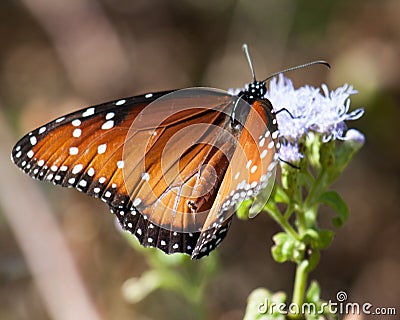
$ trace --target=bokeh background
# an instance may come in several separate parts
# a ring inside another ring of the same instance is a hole
[[[350,124],[366,134],[366,144],[334,187],[348,203],[351,213],[348,223],[338,231],[331,247],[322,254],[321,264],[310,276],[321,283],[323,299],[334,299],[338,290],[346,290],[351,301],[372,303],[376,306],[395,306],[400,313],[400,144],[400,2],[396,0],[279,1],[113,0],[5,0],[0,2],[0,287],[0,319],[192,319],[193,315],[178,295],[158,290],[134,305],[125,299],[121,287],[126,279],[140,276],[148,267],[142,253],[135,251],[116,230],[113,218],[105,205],[78,192],[32,181],[10,163],[9,154],[14,143],[25,133],[63,114],[88,105],[148,92],[194,86],[210,86],[224,89],[240,87],[251,78],[241,47],[244,42],[249,44],[257,74],[260,78],[284,68],[317,59],[324,59],[332,63],[331,71],[317,66],[288,74],[298,86],[309,84],[317,86],[324,82],[332,89],[347,83],[353,84],[360,93],[352,98],[352,108],[363,106],[367,112],[362,119]],[[294,269],[290,264],[279,265],[273,262],[269,250],[272,244],[271,236],[279,230],[265,214],[249,221],[235,221],[228,236],[218,250],[219,262],[218,271],[207,284],[206,304],[210,319],[242,319],[248,294],[259,286],[291,292]],[[328,224],[333,214],[327,207],[323,216]]]

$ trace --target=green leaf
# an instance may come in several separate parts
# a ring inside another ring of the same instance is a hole
[[[307,273],[308,273],[315,269],[315,268],[318,264],[320,260],[320,253],[318,249],[313,249],[315,250],[312,250],[310,255],[308,259],[308,264],[309,262],[307,269],[306,268]]]
[[[315,313],[311,314],[305,315],[305,320],[321,320],[319,319],[333,320],[333,319],[337,320],[337,316],[331,312],[327,302],[321,299],[321,292],[320,287],[317,281],[313,280],[310,285],[306,293],[305,301],[309,304],[314,304],[316,310],[318,310],[318,314]]]
[[[278,312],[278,308],[276,306],[285,303],[287,297],[285,293],[283,292],[272,293],[268,290],[264,288],[258,288],[253,291],[249,296],[247,300],[247,305],[245,315],[243,320],[285,320],[285,316]],[[273,309],[269,309],[273,305],[275,306]]]
[[[323,229],[325,230],[320,230],[318,231],[319,237],[319,248],[322,249],[326,249],[330,245],[332,241],[334,236],[334,232],[330,230],[327,230]]]
[[[320,289],[319,285],[317,281],[313,280],[310,285],[306,293],[306,301],[309,302],[318,303],[320,300]]]
[[[311,248],[316,249],[324,249],[328,247],[332,241],[334,234],[334,232],[325,229],[317,230],[313,229],[309,229],[307,230],[306,230],[302,238],[303,241],[308,244]]]
[[[335,226],[337,227],[341,227],[346,221],[349,215],[349,211],[347,205],[337,192],[333,191],[326,191],[319,197],[318,202],[321,203],[325,204],[331,207],[338,215],[339,216],[334,217],[332,221]]]

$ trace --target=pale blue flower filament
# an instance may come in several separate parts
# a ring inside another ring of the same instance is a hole
[[[289,163],[294,164],[298,163],[304,156],[304,155],[300,153],[299,149],[297,144],[293,144],[286,142],[285,142],[281,144],[279,151],[280,160],[281,159]]]
[[[297,142],[309,132],[319,133],[323,135],[323,142],[327,142],[331,140],[346,140],[346,121],[359,119],[365,111],[361,108],[349,112],[350,104],[350,96],[358,92],[350,85],[346,84],[330,92],[326,84],[322,84],[321,89],[307,85],[296,89],[292,81],[281,74],[278,78],[271,79],[267,92],[265,97],[270,100],[276,112],[283,108],[287,109],[291,113],[283,112],[277,113],[277,120],[281,137],[287,142],[282,145],[280,152],[280,157],[286,161],[292,162],[296,162],[302,158],[297,146]]]

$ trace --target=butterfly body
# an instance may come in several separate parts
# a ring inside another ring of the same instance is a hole
[[[201,88],[155,93],[122,99],[83,109],[61,117],[27,134],[13,147],[12,160],[20,169],[35,179],[51,182],[64,187],[75,188],[91,196],[102,199],[109,207],[123,228],[136,236],[142,245],[156,247],[167,253],[183,252],[197,259],[209,254],[224,238],[229,228],[236,205],[243,200],[257,196],[273,179],[277,157],[275,150],[279,145],[277,140],[278,130],[271,103],[264,96],[266,91],[265,83],[255,81],[235,97],[222,91]]]

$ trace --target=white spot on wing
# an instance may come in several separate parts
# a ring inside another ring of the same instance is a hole
[[[72,170],[72,174],[76,174],[80,172],[83,168],[83,165],[81,164],[77,164],[77,166],[76,164]]]
[[[81,136],[82,130],[78,128],[77,128],[75,129],[74,129],[73,133],[73,137],[76,137],[77,138]]]
[[[39,130],[39,134],[41,134],[45,132],[46,131],[46,127],[41,127]]]
[[[30,150],[27,154],[28,158],[32,158],[34,155],[34,154],[33,150]]]
[[[104,176],[99,178],[99,183],[101,183],[101,184],[105,182],[106,180],[106,179]]]
[[[121,160],[117,162],[117,167],[120,168],[124,168],[124,162],[125,161]]]
[[[271,162],[269,166],[268,167],[268,171],[272,171],[276,165],[276,162]]]
[[[105,122],[101,127],[101,129],[106,130],[110,129],[114,126],[114,122],[113,120],[109,120]]]
[[[35,136],[31,136],[30,139],[31,146],[32,145],[36,145],[37,141],[37,138]]]
[[[76,119],[72,121],[71,124],[76,127],[80,125],[81,123],[82,122],[78,119]]]
[[[90,167],[92,168],[89,168],[89,170],[87,172],[88,175],[92,177],[93,176],[95,172],[94,168]]]
[[[252,163],[252,162],[251,158],[247,163],[246,165],[246,169],[249,169]]]
[[[87,181],[85,180],[80,180],[79,185],[83,187],[86,187],[87,185]]]
[[[93,107],[89,108],[84,112],[82,114],[83,117],[87,117],[93,115],[95,113],[95,109],[96,108]]]
[[[71,147],[69,150],[70,155],[77,155],[79,151],[80,150],[76,147]]]
[[[114,104],[118,106],[121,105],[125,104],[126,100],[124,99],[122,99],[118,101]]]
[[[135,207],[139,205],[142,201],[140,198],[136,198],[133,203],[133,207],[134,205]]]
[[[108,120],[112,119],[115,115],[115,113],[113,112],[109,112],[108,114],[107,112],[105,119]]]
[[[145,172],[146,173],[142,173],[142,180],[149,181],[150,177],[149,173]]]
[[[149,93],[145,95],[145,98],[150,98],[154,95],[151,93]]]
[[[260,156],[261,159],[264,159],[266,156],[268,152],[268,150],[266,149],[264,150],[263,150]]]
[[[105,153],[107,146],[106,144],[101,144],[103,145],[99,145],[97,149],[98,149],[98,154],[102,154]]]

